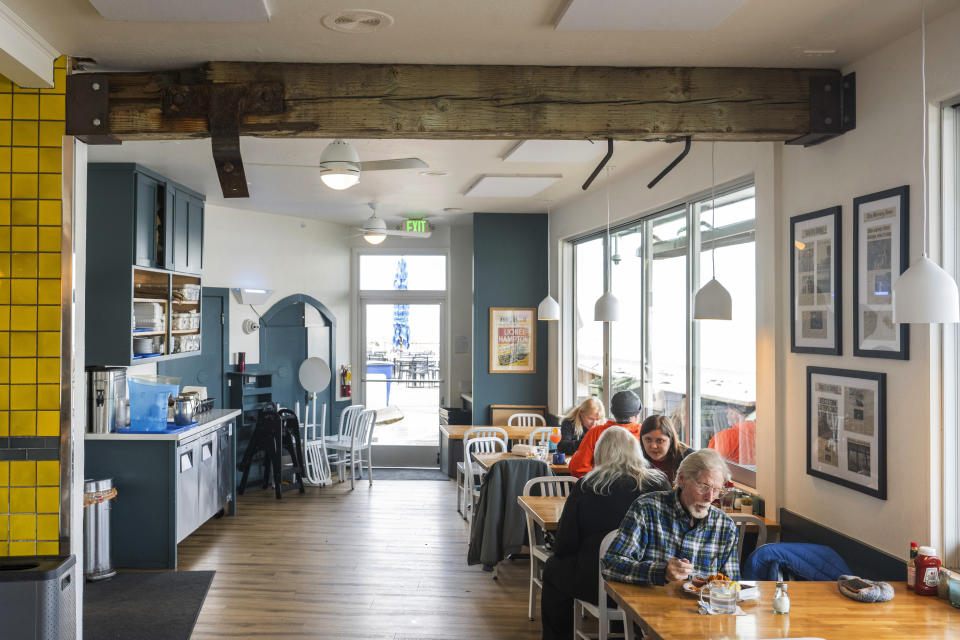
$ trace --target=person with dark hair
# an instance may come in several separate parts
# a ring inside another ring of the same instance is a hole
[[[544,569],[541,599],[541,615],[544,640],[567,640],[573,637],[573,600],[577,598],[597,604],[598,591],[599,549],[603,537],[618,526],[633,501],[645,492],[669,490],[669,483],[664,475],[651,467],[644,457],[634,434],[618,425],[607,428],[597,441],[595,451],[596,466],[572,488],[560,518],[553,548],[554,555],[548,560]]]
[[[612,426],[622,426],[639,439],[639,426],[637,422],[642,406],[640,399],[633,391],[626,390],[618,392],[611,397],[610,408],[613,419],[608,421],[604,424],[596,426],[589,430],[583,438],[578,449],[568,463],[570,474],[575,477],[581,477],[587,474],[593,467],[594,448],[599,438],[606,429]]]
[[[572,456],[577,450],[587,432],[598,424],[604,422],[604,406],[598,398],[589,397],[580,404],[574,408],[565,416],[560,425],[561,433],[561,440],[557,445],[557,451]]]
[[[681,461],[693,450],[681,442],[671,420],[665,415],[651,415],[643,421],[640,427],[639,435],[644,455],[653,467],[663,472],[672,484],[676,476],[676,473]]]

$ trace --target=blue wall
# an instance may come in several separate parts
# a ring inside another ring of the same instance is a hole
[[[547,404],[547,327],[545,322],[537,322],[537,353],[536,374],[489,374],[489,307],[536,307],[546,294],[547,268],[547,214],[508,214],[478,213],[473,216],[474,263],[473,269],[474,297],[473,424],[488,424],[490,404]]]

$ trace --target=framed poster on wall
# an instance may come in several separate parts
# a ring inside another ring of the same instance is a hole
[[[807,474],[880,498],[886,500],[886,373],[857,371],[818,367],[807,367]]]
[[[809,213],[795,216],[790,219],[791,285],[791,352],[842,355],[841,206],[836,206]]]
[[[509,308],[491,307],[489,311],[489,373],[536,373],[536,308]]]
[[[859,356],[908,360],[909,356],[909,325],[893,323],[892,287],[896,280],[909,264],[908,232],[909,226],[909,187],[905,186],[854,198],[853,257],[854,356]]]

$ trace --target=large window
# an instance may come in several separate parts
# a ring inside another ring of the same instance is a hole
[[[756,346],[755,202],[753,185],[724,190],[716,195],[714,212],[710,197],[697,199],[612,229],[608,247],[605,234],[580,239],[574,243],[575,307],[579,315],[575,344],[577,401],[588,395],[608,398],[617,391],[630,388],[642,396],[645,416],[656,413],[671,416],[684,441],[697,448],[711,446],[742,469],[737,478],[752,483],[755,466]],[[693,321],[693,294],[712,277],[715,269],[716,276],[733,296],[733,321]],[[610,278],[611,290],[620,302],[621,321],[607,325],[593,321],[593,304],[602,292],[605,278]],[[608,363],[603,357],[606,342],[610,345]]]

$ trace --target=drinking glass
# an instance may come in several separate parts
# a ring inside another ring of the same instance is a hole
[[[731,614],[735,613],[737,604],[737,592],[730,584],[714,582],[706,585],[700,590],[700,599],[703,603],[705,594],[709,596],[709,606],[711,611],[716,614]]]

